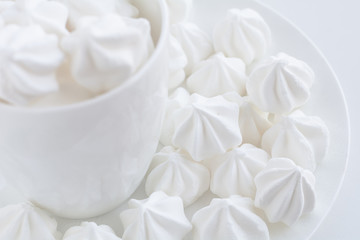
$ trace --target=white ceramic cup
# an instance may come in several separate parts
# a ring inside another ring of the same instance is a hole
[[[152,34],[156,45],[155,50],[145,65],[133,76],[119,87],[96,98],[68,106],[40,109],[30,109],[14,107],[0,104],[0,165],[1,171],[9,183],[29,200],[59,216],[70,218],[86,218],[96,216],[110,211],[127,199],[135,190],[142,180],[148,168],[158,143],[162,119],[165,107],[167,94],[167,68],[168,60],[167,45],[168,25],[167,8],[164,0],[133,0],[134,4],[139,10],[141,16],[149,19],[152,27]]]

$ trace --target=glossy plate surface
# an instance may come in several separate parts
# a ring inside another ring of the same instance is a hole
[[[261,14],[269,25],[272,31],[272,47],[269,54],[273,55],[280,51],[285,52],[308,63],[313,69],[316,75],[316,81],[312,87],[311,98],[307,104],[303,107],[303,111],[308,114],[320,116],[326,123],[330,130],[330,135],[331,139],[329,151],[325,159],[319,164],[315,174],[317,181],[316,185],[317,193],[317,203],[314,212],[303,217],[294,225],[290,228],[280,224],[273,224],[269,226],[270,228],[271,239],[282,240],[290,239],[297,240],[309,239],[316,230],[326,216],[336,198],[342,183],[347,164],[349,148],[349,118],[345,99],[338,79],[327,61],[315,45],[295,26],[286,19],[268,7],[256,1],[248,0],[196,0],[195,7],[192,17],[193,21],[210,33],[214,25],[220,18],[224,18],[227,9],[232,8],[253,8]]]

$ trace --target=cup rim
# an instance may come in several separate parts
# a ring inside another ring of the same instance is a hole
[[[169,15],[167,7],[165,0],[157,0],[160,8],[161,20],[161,28],[158,40],[154,50],[151,55],[142,67],[133,75],[125,81],[118,86],[106,92],[92,98],[82,101],[59,106],[50,106],[38,108],[34,108],[21,106],[15,106],[5,103],[0,103],[0,108],[15,112],[40,113],[61,112],[75,110],[81,108],[85,108],[100,102],[105,101],[139,81],[141,78],[148,70],[153,64],[162,52],[162,48],[166,47],[167,41],[167,37],[169,34]]]

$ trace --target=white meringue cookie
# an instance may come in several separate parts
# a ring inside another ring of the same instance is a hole
[[[230,92],[222,95],[223,97],[229,101],[237,103],[239,106],[239,125],[240,129],[243,139],[243,143],[249,143],[260,148],[261,144],[261,140],[263,135],[272,125],[268,118],[269,114],[261,111],[255,106],[249,102],[249,98],[247,96],[241,97],[238,93],[234,92]]]
[[[174,134],[175,128],[175,118],[174,113],[179,109],[183,107],[188,104],[190,97],[190,95],[186,89],[179,87],[181,88],[178,88],[170,95],[168,99],[164,118],[160,137],[160,141],[164,146],[168,146],[172,145],[172,139]]]
[[[264,169],[268,161],[268,155],[265,151],[250,144],[245,144],[240,147],[228,152],[221,156],[217,157],[216,161],[221,163],[215,170],[212,175],[210,188],[213,193],[223,198],[229,197],[232,195],[240,195],[246,197],[255,198],[255,194],[256,190],[254,182],[254,178],[260,171]]]
[[[316,199],[315,196],[315,177],[312,172],[295,165],[294,162],[287,158],[274,158],[269,160],[268,164],[265,169],[260,172],[255,178],[255,184],[257,188],[255,202],[255,206],[265,211],[266,215],[271,223],[282,222],[290,226],[296,222],[303,214],[311,212],[314,208]]]
[[[201,161],[207,158],[211,158],[217,155],[225,153],[228,150],[241,144],[242,138],[238,124],[238,116],[239,110],[237,104],[227,101],[221,96],[211,98],[207,98],[197,94],[192,94],[190,98],[189,104],[179,109],[174,112],[175,126],[175,131],[172,141],[174,145],[188,152],[195,161]]]
[[[109,226],[103,225],[98,226],[96,223],[92,222],[84,222],[79,226],[72,227],[66,231],[63,237],[63,240],[121,240],[121,238],[117,237],[114,232]]]
[[[310,89],[314,81],[314,73],[310,67],[304,62],[294,58],[284,53],[279,53],[278,55],[272,57],[255,68],[251,74],[247,83],[247,92],[252,102],[263,111],[279,114],[288,113],[306,103],[310,96]]]
[[[17,24],[23,26],[28,26],[33,24],[37,24],[41,26],[47,33],[53,33],[59,35],[63,35],[68,34],[68,30],[66,28],[66,23],[68,16],[68,9],[62,4],[58,2],[45,0],[17,0],[15,1],[5,1],[0,3],[0,15],[3,19],[5,24]]]
[[[307,116],[299,110],[286,117],[283,117],[281,121],[276,124],[264,133],[262,141],[262,148],[270,153],[274,157],[284,157],[292,159],[296,164],[304,168],[314,171],[316,168],[317,162],[321,161],[326,155],[329,145],[329,131],[326,125],[319,117],[311,116]]]
[[[168,84],[168,89],[174,89],[174,88],[179,86],[185,79],[186,74],[185,73],[184,69],[188,62],[186,55],[179,42],[176,38],[170,35],[169,38],[169,70],[169,75],[170,73]]]
[[[152,161],[151,168],[152,169],[147,178],[145,188],[148,195],[156,191],[162,191],[171,196],[179,196],[183,201],[185,206],[189,205],[194,202],[200,197],[209,189],[210,179],[210,174],[208,169],[204,166],[194,161],[185,153],[170,146],[164,148],[155,155]]]
[[[223,53],[218,53],[203,61],[198,64],[193,68],[193,72],[188,78],[186,82],[188,88],[190,92],[199,94],[207,97],[211,97],[223,94],[227,92],[234,91],[238,92],[241,95],[245,95],[246,91],[246,84],[247,78],[246,73],[246,69],[245,65],[241,59],[237,58],[229,58],[225,57]]]
[[[189,16],[193,4],[193,0],[166,0],[169,10],[170,21],[172,24],[186,20]]]
[[[39,239],[54,240],[58,239],[59,235],[57,231],[57,224],[56,220],[47,215],[45,212],[30,203],[20,203],[22,204],[10,205],[0,209],[0,240],[30,240]]]
[[[180,43],[188,59],[188,63],[185,68],[185,73],[190,76],[192,69],[196,64],[210,56],[213,52],[213,48],[211,40],[209,36],[195,24],[188,22],[173,24],[171,28],[171,33]]]
[[[247,64],[249,64],[265,55],[271,41],[271,32],[268,26],[262,17],[255,11],[251,9],[246,9],[242,10],[238,9],[229,9],[225,19],[215,25],[213,32],[213,39],[215,50],[223,52],[227,57],[239,57]]]
[[[133,199],[129,201],[129,209],[121,213],[120,217],[124,227],[123,240],[158,240],[162,239],[181,240],[191,231],[192,227],[191,223],[188,220],[185,215],[182,200],[178,197],[170,197],[162,192],[154,192],[148,199],[142,200],[135,200]]]
[[[75,31],[63,39],[62,44],[63,49],[71,56],[71,71],[74,78],[79,84],[94,92],[99,93],[109,90],[117,86],[132,76],[149,57],[154,47],[150,33],[150,23],[145,19],[134,19],[111,14],[101,17],[85,17],[80,20]]]
[[[193,215],[192,222],[194,227],[193,234],[193,239],[196,240],[239,240],[237,239],[246,240],[270,240],[268,226],[261,218],[254,213],[255,211],[252,200],[238,196],[231,196],[230,198],[224,199],[213,199],[210,204],[210,205],[200,210]]]
[[[100,0],[102,1],[96,0],[54,0],[62,3],[69,9],[69,13],[68,26],[70,30],[74,30],[76,27],[78,21],[83,17],[87,17],[91,16],[95,17],[104,16],[110,14],[115,14],[120,15],[126,17],[137,17],[139,12],[137,8],[132,5],[128,0]]]
[[[54,35],[50,34],[46,34],[40,26],[34,25],[25,27],[14,25],[8,25],[0,29],[0,50],[1,54],[0,59],[0,98],[10,103],[17,105],[27,105],[32,99],[58,90],[58,83],[56,79],[56,71],[63,61],[64,57],[58,46],[58,38]]]

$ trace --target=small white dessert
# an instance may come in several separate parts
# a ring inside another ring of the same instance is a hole
[[[213,39],[215,50],[223,52],[227,57],[240,57],[247,65],[258,59],[264,56],[271,42],[271,32],[268,26],[262,17],[255,11],[251,9],[246,9],[242,10],[238,9],[231,9],[227,11],[226,18],[215,25],[213,32]]]
[[[210,37],[201,29],[196,25],[192,23],[188,22],[173,24],[171,28],[171,33],[180,43],[188,59],[188,63],[185,68],[185,72],[188,76],[192,73],[192,69],[196,64],[210,56],[213,52],[213,46]]]
[[[220,163],[215,169],[212,174],[210,189],[215,194],[223,198],[226,198],[232,195],[240,195],[246,197],[255,198],[256,189],[254,181],[255,176],[262,170],[264,169],[268,161],[268,155],[265,151],[250,144],[245,144],[240,147],[234,149],[213,160]]]
[[[129,201],[129,209],[121,213],[120,217],[124,227],[123,240],[147,240],[162,239],[181,240],[191,231],[192,225],[186,217],[184,211],[182,200],[178,197],[170,197],[162,192],[154,192],[148,199],[142,200],[135,200],[133,199]]]
[[[272,125],[268,118],[269,114],[260,110],[250,102],[248,96],[242,97],[236,92],[230,92],[223,95],[223,97],[229,101],[237,103],[239,107],[239,125],[240,129],[243,139],[243,143],[249,143],[257,147],[261,147],[261,142],[263,134],[269,129]]]
[[[121,238],[117,237],[114,232],[109,226],[103,225],[97,225],[96,223],[92,222],[84,222],[79,226],[72,227],[66,231],[63,237],[63,240],[121,240]]]
[[[11,104],[18,105],[26,105],[33,99],[58,90],[58,83],[56,79],[56,72],[58,68],[62,63],[65,55],[60,51],[58,44],[58,36],[51,34],[47,34],[39,25],[23,26],[9,24],[0,29],[0,94],[0,98]]]
[[[18,0],[14,1],[0,1],[0,15],[3,19],[5,24],[15,24],[23,26],[29,26],[35,24],[39,25],[48,33],[52,33],[56,34],[60,36],[68,34],[68,30],[66,28],[66,24],[68,16],[68,9],[62,4],[58,2],[45,0]]]
[[[223,94],[227,92],[236,91],[241,95],[245,95],[246,91],[246,83],[247,79],[246,72],[246,67],[244,63],[241,59],[237,58],[229,58],[225,57],[223,53],[218,53],[203,61],[198,64],[193,68],[193,72],[188,78],[186,82],[187,83],[187,87],[191,93],[197,93],[204,96],[208,97],[212,97]]]
[[[310,96],[310,89],[314,81],[314,73],[310,67],[304,62],[294,58],[284,53],[279,53],[278,55],[271,57],[256,67],[252,72],[247,83],[247,92],[252,102],[261,110],[277,114],[285,114],[290,112],[296,108],[303,106],[306,103]]]
[[[255,209],[252,200],[238,196],[231,196],[230,198],[224,199],[213,199],[210,204],[210,205],[200,210],[193,215],[192,222],[194,227],[193,234],[193,239],[196,240],[239,240],[237,239],[246,240],[268,240],[270,239],[267,225],[259,216],[255,214]]]
[[[126,80],[136,72],[148,58],[154,48],[150,32],[150,23],[145,19],[136,19],[118,16],[118,15],[109,14],[101,17],[85,17],[78,21],[76,30],[62,40],[62,48],[70,55],[71,61],[71,70],[74,80],[84,87],[95,93],[101,93],[109,90],[120,84]]]
[[[172,139],[174,134],[175,128],[175,117],[174,113],[179,109],[180,109],[188,104],[190,97],[190,96],[189,92],[185,89],[180,87],[175,90],[169,97],[167,103],[164,120],[163,119],[163,124],[160,137],[160,141],[164,146],[168,146],[172,145]]]
[[[188,62],[187,57],[179,42],[176,38],[171,35],[169,37],[169,75],[170,73],[168,84],[168,89],[173,89],[179,86],[185,79],[186,75],[184,69]]]
[[[68,26],[73,31],[76,26],[78,21],[83,17],[87,17],[91,16],[95,17],[104,16],[110,14],[115,14],[127,17],[138,17],[138,9],[131,4],[128,0],[100,0],[102,1],[96,0],[54,0],[64,4],[69,9],[69,13]]]
[[[189,103],[185,106],[179,109],[174,112],[175,128],[174,135],[172,141],[174,146],[183,149],[188,152],[195,161],[201,161],[224,153],[230,149],[241,144],[242,138],[238,124],[238,118],[239,110],[237,104],[227,101],[221,96],[211,98],[207,98],[197,94],[190,95]]]
[[[170,22],[174,24],[174,23],[181,22],[185,20],[189,17],[190,12],[192,8],[193,2],[193,0],[166,0],[169,10]]]
[[[311,116],[307,116],[299,110],[285,117],[264,133],[262,141],[262,148],[272,155],[272,157],[284,157],[292,159],[297,165],[312,171],[316,170],[317,163],[325,157],[329,146],[329,131],[326,125],[319,117]]]
[[[0,209],[0,240],[33,240],[37,239],[46,240],[55,240],[59,239],[59,234],[57,231],[57,224],[56,220],[47,215],[44,211],[36,207],[29,202],[14,205],[10,205]]]
[[[178,196],[183,200],[185,207],[196,201],[200,197],[209,189],[210,179],[210,172],[205,166],[192,160],[190,156],[180,150],[177,150],[170,146],[167,146],[155,155],[152,161],[151,168],[152,169],[147,178],[145,188],[148,195],[157,191],[162,191],[171,196]]]
[[[315,177],[312,172],[295,165],[295,163],[289,159],[285,158],[273,158],[268,163],[265,169],[258,174],[255,179],[255,182],[257,189],[255,201],[255,206],[265,211],[268,220],[273,223],[278,222],[282,222],[290,226],[296,222],[303,214],[311,212],[315,206]]]

